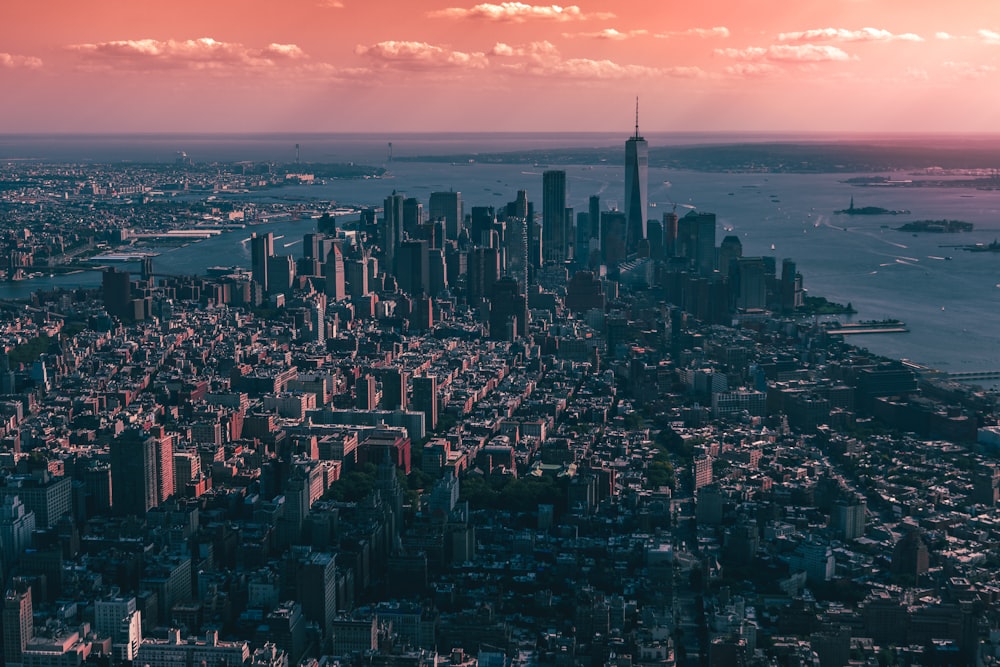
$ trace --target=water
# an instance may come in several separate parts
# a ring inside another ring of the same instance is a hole
[[[795,260],[808,292],[843,303],[850,302],[859,311],[856,319],[898,318],[906,321],[911,333],[853,336],[850,342],[887,356],[908,359],[947,371],[1000,370],[1000,349],[995,332],[1000,331],[1000,254],[971,253],[941,245],[989,242],[1000,236],[1000,192],[959,189],[905,188],[857,188],[843,182],[849,175],[713,174],[651,169],[649,176],[650,217],[660,217],[675,205],[680,216],[691,206],[718,214],[717,244],[727,233],[739,236],[745,256],[772,255]],[[431,191],[453,189],[460,191],[467,211],[472,205],[504,205],[522,188],[541,210],[541,167],[518,165],[391,163],[391,178],[288,187],[275,193],[281,200],[378,206],[393,189],[426,202]],[[206,267],[219,264],[249,266],[248,228],[182,247],[161,248],[155,263],[158,270],[170,273],[202,273]],[[600,194],[603,208],[623,200],[623,165],[567,166],[568,205],[585,211],[589,195]],[[40,287],[99,285],[97,272],[43,278],[0,286],[0,298],[19,298]],[[961,219],[976,224],[976,231],[965,234],[911,234],[889,229],[911,219]],[[315,229],[314,221],[300,220],[255,227],[254,231],[285,235],[277,250]],[[853,195],[856,205],[912,210],[905,216],[845,216],[832,213],[847,206]],[[603,136],[574,135],[558,145],[611,145]],[[385,146],[372,137],[357,140],[356,152],[373,155]],[[476,139],[462,136],[438,153],[460,152]],[[301,243],[284,250],[298,256]]]

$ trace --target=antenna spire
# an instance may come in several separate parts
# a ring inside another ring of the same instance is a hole
[[[639,99],[636,95],[636,101],[635,124],[635,138],[639,139]]]

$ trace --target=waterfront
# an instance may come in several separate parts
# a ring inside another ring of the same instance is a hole
[[[1000,369],[1000,348],[994,334],[1000,327],[1000,257],[993,253],[969,253],[942,245],[989,242],[1000,235],[1000,191],[920,188],[858,188],[843,182],[849,175],[711,173],[650,169],[650,217],[659,217],[676,202],[681,216],[692,206],[718,214],[717,242],[729,233],[739,236],[746,256],[773,254],[779,262],[786,257],[795,260],[810,293],[855,306],[858,319],[899,318],[907,323],[909,334],[852,336],[851,342],[886,356],[906,358],[951,372]],[[465,205],[502,205],[523,188],[541,210],[541,174],[547,166],[392,162],[388,178],[328,182],[321,185],[290,186],[262,194],[270,200],[291,203],[301,201],[320,206],[332,201],[342,205],[378,206],[393,189],[426,202],[431,191],[454,189],[460,191]],[[297,220],[226,232],[200,242],[157,248],[156,267],[164,273],[194,274],[218,264],[249,266],[249,248],[242,241],[254,230],[282,236],[275,251],[298,255],[301,236],[316,229],[311,220]],[[568,205],[583,211],[589,195],[600,194],[603,208],[621,203],[624,173],[620,164],[564,167],[568,175]],[[0,285],[0,298],[23,298],[38,288],[99,285],[99,273],[87,272]],[[946,218],[973,222],[976,231],[962,234],[913,234],[890,229],[909,220]],[[912,216],[845,216],[832,213],[846,207],[853,195],[856,205],[912,210]],[[259,199],[257,194],[222,195],[218,198]]]

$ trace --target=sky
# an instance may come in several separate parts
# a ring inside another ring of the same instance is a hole
[[[254,132],[629,131],[639,97],[642,129],[651,132],[996,132],[1000,95],[1000,0],[588,0],[566,5],[453,0],[1,0],[0,13],[0,133],[95,132]]]

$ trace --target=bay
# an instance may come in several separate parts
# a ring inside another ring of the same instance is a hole
[[[904,319],[911,332],[851,337],[851,342],[886,356],[908,359],[947,371],[1000,370],[1000,254],[967,252],[944,245],[989,242],[1000,236],[1000,191],[951,188],[855,187],[844,182],[850,175],[711,173],[650,169],[649,180],[650,217],[658,218],[675,207],[680,216],[692,207],[718,214],[717,243],[728,233],[740,238],[745,256],[766,255],[794,259],[810,293],[852,305],[859,311],[855,319]],[[547,165],[393,162],[387,178],[287,187],[270,194],[279,202],[300,201],[320,207],[338,205],[377,206],[394,190],[427,202],[431,191],[460,190],[467,212],[472,205],[504,205],[522,188],[541,211],[541,175]],[[244,241],[252,230],[283,236],[275,251],[299,256],[301,235],[315,230],[315,221],[300,220],[257,226],[181,247],[160,248],[155,263],[160,272],[196,274],[215,264],[249,266],[249,249]],[[623,201],[623,165],[607,163],[589,166],[551,166],[567,171],[568,205],[583,211],[591,194],[601,195],[603,209]],[[98,286],[101,275],[91,272],[0,285],[0,298],[23,298],[36,288]],[[910,234],[891,229],[909,220],[948,218],[975,223],[975,232],[960,234]],[[853,195],[856,205],[910,210],[907,216],[844,216],[833,212],[847,207]],[[909,174],[885,174],[896,179],[911,178]],[[374,138],[365,146],[375,152]]]

